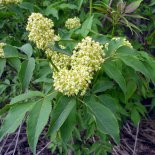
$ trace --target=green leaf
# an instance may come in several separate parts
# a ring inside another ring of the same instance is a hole
[[[51,15],[57,19],[58,21],[59,17],[58,14],[58,10],[54,8],[48,7],[47,8],[45,11],[45,15],[47,16]]]
[[[66,99],[67,101],[66,103],[65,100],[62,100],[62,102],[58,102],[56,107],[54,111],[53,110],[52,118],[53,116],[52,120],[51,125],[48,132],[50,133],[51,137],[57,132],[66,120],[68,117],[71,111],[72,111],[76,104],[76,101],[73,97],[72,99],[68,98]]]
[[[11,100],[10,104],[12,104],[26,100],[34,97],[44,97],[44,94],[38,91],[29,91],[23,94],[21,94],[15,97]]]
[[[21,62],[19,58],[8,58],[8,63],[14,68],[15,68],[17,72],[19,72],[21,67]]]
[[[61,135],[62,138],[64,143],[67,143],[70,139],[73,131],[76,125],[76,106],[74,106],[74,107],[70,113],[68,117],[60,129]]]
[[[140,3],[144,0],[139,0],[135,1],[128,5],[125,10],[125,13],[131,13],[135,11],[140,5]]]
[[[77,6],[73,4],[72,4],[63,3],[59,5],[58,8],[61,9],[77,9]]]
[[[79,12],[81,8],[84,1],[85,0],[79,0],[78,5],[78,10]]]
[[[116,51],[119,55],[120,54],[128,56],[129,55],[133,56],[137,56],[137,51],[134,49],[128,46],[124,45],[120,46],[116,49]],[[122,41],[121,44],[123,44]]]
[[[154,70],[155,66],[155,62],[154,58],[145,52],[140,52],[140,56],[144,65],[148,71],[150,77],[153,83],[155,84],[155,74]]]
[[[32,48],[31,44],[28,43],[24,45],[20,48],[21,51],[25,53],[28,57],[29,59],[31,57],[33,52],[33,48]]]
[[[14,106],[14,104],[7,104],[2,108],[0,110],[0,115],[4,114],[4,113],[10,109],[10,108]]]
[[[117,100],[109,95],[110,94],[105,94],[97,96],[101,103],[108,108],[114,113],[116,113],[119,109],[117,104]]]
[[[41,133],[48,121],[50,113],[52,109],[51,105],[51,101],[47,98],[44,99],[39,102],[35,104],[30,113],[27,121],[27,131],[28,141],[32,151],[33,151],[34,154],[36,154],[36,147],[38,140],[39,137]]]
[[[132,96],[136,90],[137,88],[137,87],[136,83],[132,80],[133,81],[129,81],[127,84],[127,89],[126,96],[127,100],[132,97]]]
[[[98,80],[94,85],[92,89],[93,92],[96,93],[102,92],[112,88],[113,86],[113,82],[109,81],[110,80],[100,79],[102,80]]]
[[[4,83],[0,84],[0,95],[4,92],[9,85],[3,84]]]
[[[136,14],[131,15],[133,14],[129,15],[131,14],[125,14],[124,16],[135,18],[143,19],[147,20],[148,19],[144,17]]]
[[[35,66],[35,62],[34,58],[30,58],[29,60],[23,62],[21,68],[20,72],[19,73],[19,78],[22,84],[23,89],[26,90],[28,87],[32,77]]]
[[[28,102],[28,103],[17,104],[10,109],[7,115],[4,120],[4,122],[1,127],[0,132],[0,139],[1,139],[7,134],[9,134],[15,132],[15,131],[22,122],[23,118],[24,119],[26,112],[27,112],[33,107],[33,103],[32,102]]]
[[[137,125],[140,121],[140,117],[141,118],[139,113],[136,108],[133,108],[131,112],[131,119],[134,123],[135,124]]]
[[[19,5],[20,7],[20,8],[29,10],[30,12],[34,12],[34,6],[32,2],[23,2]]]
[[[69,51],[71,50],[67,49],[61,49],[58,44],[59,43],[55,43],[52,49],[53,50],[66,55],[71,56],[71,53]]]
[[[120,70],[115,62],[107,61],[103,64],[103,66],[105,71],[108,76],[112,79],[116,81],[117,84],[118,82],[118,84],[124,93],[126,93],[126,82],[121,72],[121,70]]]
[[[3,72],[6,65],[6,59],[0,59],[0,77],[1,77]]]
[[[108,46],[108,51],[105,51],[107,55],[111,55],[117,52],[121,52],[125,54],[128,53],[133,53],[136,51],[134,49],[128,46],[125,46],[124,43],[123,44],[125,38],[122,37],[116,40],[111,40]]]
[[[136,71],[140,72],[146,76],[148,78],[150,78],[148,71],[144,65],[139,59],[137,56],[128,55],[121,53],[117,55],[119,56],[119,58],[128,66],[129,66],[135,70]]]
[[[3,49],[5,57],[6,58],[18,57],[18,52],[16,48],[10,45],[6,45]]]
[[[151,2],[150,6],[151,6],[155,5],[155,0],[151,0]]]
[[[82,27],[80,31],[81,35],[84,37],[86,37],[91,29],[93,22],[93,20],[94,16],[92,16],[94,15],[90,16],[86,19],[82,25]]]
[[[109,134],[114,140],[118,145],[119,142],[119,126],[117,120],[115,116],[112,112],[112,111],[108,109],[108,108],[101,104],[100,103],[95,97],[91,96],[87,97],[86,97],[84,101],[85,104],[90,110],[95,117],[98,129],[103,132]]]
[[[37,79],[34,79],[36,80],[32,82],[36,84],[37,83],[47,83],[52,84],[53,83],[53,79],[51,78],[47,78],[43,76],[44,77],[41,77]]]

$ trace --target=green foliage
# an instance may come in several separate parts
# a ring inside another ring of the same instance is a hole
[[[45,98],[40,101],[37,101],[34,106],[29,115],[27,122],[27,130],[28,140],[31,148],[34,154],[36,153],[36,147],[38,140],[39,136],[47,123],[49,118],[50,113],[52,109],[50,100],[49,99],[45,97]]]
[[[89,97],[84,100],[84,101],[86,105],[91,111],[95,117],[95,120],[97,124],[97,128],[103,132],[104,133],[106,133],[112,136],[117,144],[118,142],[119,144],[119,128],[118,123],[113,113],[107,108],[103,105],[98,102],[100,101],[98,101],[93,97]]]
[[[137,26],[128,20],[128,17],[133,18],[144,18],[141,16],[136,14],[132,14],[139,6],[142,1],[143,0],[138,0],[134,2],[133,2],[128,5],[127,6],[126,2],[120,1],[116,4],[116,8],[111,7],[111,5],[109,6],[106,2],[102,1],[94,5],[94,9],[96,9],[96,10],[104,15],[106,15],[105,18],[106,18],[111,22],[113,26],[112,31],[112,35],[114,35],[115,31],[115,27],[118,25],[122,25],[128,27],[133,34],[133,32],[137,33],[137,31],[141,31]]]

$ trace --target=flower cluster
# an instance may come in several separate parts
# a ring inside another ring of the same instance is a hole
[[[133,46],[131,44],[126,38],[115,37],[111,39],[119,42],[121,42],[120,48],[122,46],[130,46],[128,47],[133,48]]]
[[[28,19],[28,23],[26,29],[27,30],[30,32],[28,38],[29,36],[29,40],[34,42],[35,43],[36,43],[37,48],[44,50],[47,49],[50,44],[53,44],[54,40],[54,30],[52,29],[54,25],[52,20],[49,19],[44,17],[42,14],[38,13],[32,13],[30,17]]]
[[[4,5],[11,4],[17,4],[22,2],[22,0],[0,0],[0,4],[6,4]]]
[[[55,65],[58,69],[59,70],[64,68],[68,68],[69,65],[70,67],[70,57],[64,54],[59,53],[56,51],[52,51],[51,49],[47,49],[45,53],[46,53],[46,55]]]
[[[71,57],[68,56],[53,50],[49,48],[49,44],[55,45],[54,44],[54,42],[58,42],[60,48],[64,49],[66,47],[59,43],[61,39],[60,35],[56,35],[55,36],[53,28],[52,30],[53,24],[53,22],[49,19],[46,18],[42,15],[38,13],[34,13],[29,17],[28,21],[27,30],[30,31],[29,36],[29,40],[35,42],[38,48],[44,50],[48,59],[50,59],[53,64],[57,67],[57,69],[53,68],[54,72],[53,71],[54,86],[55,90],[56,90],[66,95],[70,96],[77,95],[77,94],[84,95],[89,86],[90,83],[93,78],[94,73],[100,69],[101,63],[103,63],[104,59],[103,58],[103,49],[102,51],[103,46],[102,46],[97,42],[93,41],[91,37],[87,37],[77,44],[78,45],[74,48],[73,53]],[[80,26],[80,19],[76,17],[67,20],[65,25],[68,29],[72,29],[76,28]]]
[[[54,72],[53,76],[54,80],[54,84],[55,90],[56,90],[63,93],[64,95],[73,96],[71,95],[76,95],[80,92],[81,95],[84,95],[88,87],[90,82],[91,82],[92,77],[85,66],[77,66],[76,68],[68,70],[69,69],[62,69],[58,72]]]
[[[100,66],[104,59],[103,60],[102,53],[102,46],[97,42],[93,41],[90,37],[86,37],[86,38],[82,40],[82,42],[78,44],[75,48],[71,57],[70,69],[64,68],[60,70],[58,71],[60,72],[54,72],[53,76],[54,80],[54,86],[56,90],[64,94],[69,96],[76,95],[79,93],[81,94],[79,95],[84,95],[88,87],[91,82],[92,77],[93,79],[94,72],[99,70],[100,68]]]
[[[77,28],[81,26],[80,19],[77,17],[73,17],[75,18],[70,18],[66,21],[65,26],[67,29],[73,29]]]
[[[84,66],[88,68],[89,72],[91,72],[98,71],[100,68],[100,66],[104,59],[103,60],[102,54],[101,54],[103,50],[102,51],[103,46],[100,45],[99,42],[97,42],[93,41],[91,37],[86,37],[86,38],[81,41],[83,42],[78,43],[73,52],[73,55],[71,57],[72,64],[71,64],[73,68],[79,65],[79,64]]]
[[[3,48],[6,44],[4,43],[0,43],[0,58],[3,58],[4,57],[4,53]]]
[[[113,40],[111,41],[115,41],[116,42],[116,46],[115,51],[122,46],[127,46],[131,48],[133,48],[133,46],[131,44],[126,38],[115,37],[111,39]],[[106,43],[104,46],[107,51],[109,47],[109,43]]]

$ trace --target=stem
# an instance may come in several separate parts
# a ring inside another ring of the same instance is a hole
[[[50,60],[51,64],[56,71],[58,72],[59,71],[55,64],[54,64],[52,60]]]
[[[41,154],[41,152],[45,150],[48,146],[48,145],[52,143],[50,142],[48,142],[37,154],[37,155]]]
[[[110,8],[113,2],[113,0],[110,0],[109,4]]]
[[[140,123],[139,121],[136,133],[136,137],[134,146],[134,150],[132,155],[136,155],[136,149],[138,138],[138,136]]]
[[[90,17],[92,14],[92,10],[93,0],[90,0]]]
[[[23,123],[22,123],[19,128],[17,133],[17,137],[14,150],[13,151],[13,155],[15,154],[18,143],[19,139],[20,131],[21,133],[21,128]]]
[[[42,61],[47,61],[47,59],[42,59],[39,58],[35,60]]]
[[[112,31],[112,35],[111,33],[112,37],[114,36],[115,28],[115,24],[113,22]]]

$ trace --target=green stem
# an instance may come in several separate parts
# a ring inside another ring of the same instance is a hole
[[[86,103],[79,98],[77,98],[77,100],[84,104]]]
[[[90,17],[92,14],[92,10],[93,0],[90,0]]]
[[[47,59],[42,59],[39,58],[35,60],[42,61],[47,61]]]
[[[58,72],[59,71],[55,64],[54,64],[52,60],[50,60],[51,64],[56,71]]]
[[[115,24],[113,24],[112,31],[112,35],[111,33],[112,37],[114,36],[115,28]]]

